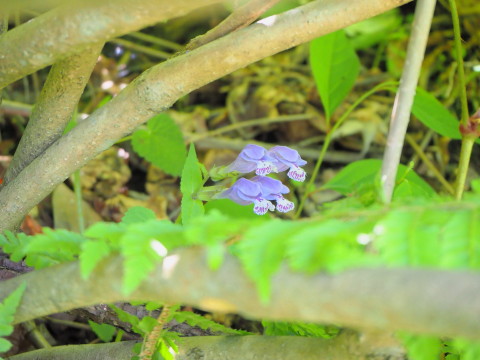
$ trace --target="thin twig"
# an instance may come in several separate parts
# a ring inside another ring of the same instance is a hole
[[[237,9],[218,25],[206,33],[191,40],[189,44],[186,47],[187,50],[192,50],[208,43],[236,30],[240,29],[249,25],[254,21],[262,14],[279,1],[280,0],[252,0]]]
[[[443,176],[434,164],[430,160],[425,154],[422,149],[409,134],[406,134],[406,139],[409,144],[420,158],[443,186],[452,196],[455,192],[454,189],[451,185]]]
[[[144,340],[141,352],[139,356],[140,360],[151,360],[155,352],[159,338],[162,336],[163,328],[168,321],[172,308],[172,306],[164,305],[160,314],[157,319],[157,323],[150,333],[147,334]]]
[[[388,134],[386,150],[384,156],[381,174],[382,196],[384,202],[389,203],[392,198],[396,175],[398,169],[405,136],[410,117],[410,113],[421,68],[427,43],[429,31],[435,7],[436,0],[418,0],[416,7],[411,37],[408,46],[406,59],[400,85],[393,108],[389,134]]]

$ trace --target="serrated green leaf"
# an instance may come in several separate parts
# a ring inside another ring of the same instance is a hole
[[[340,329],[332,326],[327,326],[309,323],[287,322],[281,322],[261,321],[264,329],[264,335],[271,336],[297,336],[312,337],[331,338],[337,335]]]
[[[426,126],[441,135],[455,139],[461,139],[461,135],[459,129],[459,121],[432,95],[426,91],[418,87],[417,89],[412,108],[412,113]]]
[[[141,129],[134,132],[132,136],[132,146],[137,153],[167,173],[176,176],[180,175],[186,158],[186,150],[181,130],[172,118],[168,114],[162,113],[150,119],[147,124],[147,129]]]
[[[126,224],[122,223],[115,223],[99,222],[94,224],[84,231],[84,236],[90,238],[97,239],[106,241],[113,246],[118,246],[121,238],[125,233],[127,228]]]
[[[355,228],[357,224],[353,222],[349,223],[334,219],[332,219],[301,229],[298,233],[291,237],[288,242],[287,254],[289,263],[292,269],[308,273],[313,273],[319,270],[326,270],[330,272],[336,272],[355,265],[364,265],[368,259],[363,253],[362,248],[356,241],[356,235],[358,231]]]
[[[138,324],[138,328],[144,332],[144,333],[148,333],[152,331],[153,329],[158,323],[157,319],[154,318],[149,316],[144,316],[140,321]]]
[[[98,263],[112,252],[112,250],[106,242],[101,240],[88,240],[82,244],[82,250],[79,258],[80,262],[81,275],[83,279],[87,279]]]
[[[194,198],[194,196],[201,188],[203,184],[202,172],[199,165],[194,146],[191,144],[189,152],[182,173],[180,186],[182,194],[182,200],[181,204],[182,214],[182,223],[187,224],[195,218],[204,214],[203,202]]]
[[[317,89],[319,93],[325,112],[327,119],[330,119],[336,109],[351,90],[360,71],[360,63],[358,57],[346,36],[344,30],[341,30],[325,35],[310,42],[310,63]]]
[[[214,332],[218,332],[235,335],[245,335],[252,334],[246,331],[232,329],[220,324],[210,320],[202,316],[192,312],[186,311],[179,311],[174,314],[173,318],[179,322],[184,322],[192,326],[197,326],[205,330],[210,330]]]
[[[271,277],[279,268],[284,258],[286,249],[286,243],[290,236],[292,235],[300,228],[301,224],[292,222],[283,221],[276,219],[250,229],[245,233],[242,239],[235,248],[234,251],[239,258],[247,275],[254,281],[258,290],[262,302],[267,303],[270,296],[270,287]]]
[[[111,341],[115,335],[116,329],[114,326],[107,324],[99,324],[94,322],[90,320],[88,320],[88,322],[94,333],[96,334],[99,339],[106,343]]]
[[[381,169],[382,164],[381,160],[375,159],[367,159],[354,162],[345,167],[333,178],[324,185],[325,188],[337,191],[344,195],[348,195],[354,193],[365,184],[373,184]],[[418,192],[413,192],[413,195],[418,196],[424,195],[427,196],[434,196],[436,193],[430,186],[412,170],[409,170],[405,165],[400,164],[397,174],[397,181],[404,177],[410,182],[416,185]],[[399,185],[396,190],[402,185]],[[403,175],[407,172],[406,176]]]
[[[139,223],[154,219],[156,219],[156,216],[154,212],[150,209],[143,207],[137,206],[129,209],[127,211],[123,217],[121,221],[122,223],[126,225],[130,225],[135,223]]]
[[[136,333],[143,336],[146,334],[139,328],[138,324],[139,326],[140,319],[134,315],[131,314],[125,311],[114,305],[109,305],[110,308],[115,312],[119,319],[120,320],[128,323],[132,326],[132,330]]]
[[[125,294],[131,293],[145,278],[155,267],[158,263],[167,253],[169,249],[177,246],[182,245],[182,227],[167,221],[151,220],[146,222],[133,224],[128,227],[127,232],[121,237],[121,251],[124,258],[124,273],[123,290]]]

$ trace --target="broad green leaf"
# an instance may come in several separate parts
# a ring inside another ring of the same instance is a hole
[[[112,340],[114,335],[115,335],[116,329],[114,326],[107,324],[98,324],[90,320],[88,320],[88,322],[93,332],[97,335],[99,339],[106,343],[111,341]]]
[[[412,113],[426,126],[441,135],[454,139],[461,139],[461,135],[459,129],[459,121],[432,95],[426,91],[420,88],[417,88],[412,109]]]
[[[194,198],[195,194],[201,189],[203,182],[202,172],[198,162],[194,146],[192,143],[183,169],[180,186],[182,194],[182,201],[181,205],[182,213],[182,223],[187,224],[195,218],[204,214],[203,202]]]
[[[144,222],[148,220],[155,219],[156,217],[155,213],[150,209],[143,207],[137,206],[129,209],[127,211],[121,220],[123,224],[129,225],[131,224]]]
[[[180,175],[186,158],[186,150],[181,130],[172,118],[168,114],[162,113],[150,119],[147,124],[147,129],[140,129],[134,132],[132,136],[132,146],[137,153],[167,173],[176,176]]]
[[[342,29],[333,33],[327,34],[310,42],[310,63],[317,89],[319,93],[325,112],[327,119],[330,119],[336,109],[351,90],[360,71],[360,62],[354,50]]]
[[[101,240],[88,240],[82,244],[82,250],[79,258],[80,262],[81,275],[83,279],[87,279],[98,263],[112,252],[112,250],[106,242]]]
[[[381,160],[375,159],[367,159],[354,162],[343,168],[337,175],[324,185],[325,188],[337,191],[344,195],[348,195],[356,192],[363,184],[374,184],[378,175],[381,170],[382,163]],[[435,191],[422,179],[412,170],[408,171],[408,168],[400,163],[397,175],[397,181],[404,177],[405,172],[408,172],[404,179],[414,184],[419,191],[419,193],[414,192],[414,195],[420,195],[424,194],[430,196],[435,195]]]

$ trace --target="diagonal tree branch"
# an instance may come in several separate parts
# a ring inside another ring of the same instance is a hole
[[[225,36],[197,49],[167,61],[146,71],[128,86],[116,97],[52,145],[0,191],[0,232],[13,228],[28,211],[52,191],[58,183],[62,182],[74,171],[82,166],[89,160],[156,114],[167,109],[180,97],[210,82],[258,60],[362,20],[379,14],[409,1],[410,0],[358,0],[354,2],[347,0],[318,0],[276,16],[270,17],[248,27]]]
[[[206,336],[184,337],[179,342],[179,353],[175,355],[175,360],[207,359],[212,360],[245,360],[248,356],[247,354],[265,359],[291,359],[314,360],[319,358],[320,353],[323,360],[361,360],[366,359],[385,360],[404,359],[404,352],[393,340],[378,336],[371,338],[362,336],[349,332],[345,332],[333,339],[312,338],[289,336]],[[60,346],[26,353],[10,357],[11,360],[59,360],[63,359],[76,360],[94,359],[113,360],[130,360],[133,354],[132,347],[137,343],[134,341],[92,345]]]
[[[247,26],[254,22],[258,17],[279,1],[280,0],[251,0],[237,9],[217,26],[206,33],[195,38],[186,46],[186,50],[192,50],[223,36],[231,32]]]
[[[83,51],[58,62],[52,67],[38,100],[33,109],[26,129],[21,139],[11,163],[5,175],[4,185],[12,179],[27,165],[61,136],[73,114],[76,106],[85,87],[102,48],[104,44],[96,44],[87,48]]]
[[[0,40],[0,88],[10,83],[68,56],[72,55],[81,51],[92,44],[104,42],[110,39],[142,28],[155,23],[183,15],[194,9],[211,4],[221,2],[221,0],[179,0],[175,1],[163,0],[109,0],[101,1],[87,0],[82,2],[76,2],[56,8],[6,33]]]
[[[100,303],[111,303],[123,301],[160,301],[164,303],[178,303],[191,305],[208,311],[238,313],[250,318],[335,324],[352,328],[375,329],[386,331],[406,330],[412,332],[473,339],[480,339],[480,302],[476,300],[480,295],[480,274],[469,272],[416,269],[399,269],[376,268],[353,269],[334,275],[322,273],[307,275],[291,272],[284,267],[273,277],[271,297],[268,304],[262,303],[252,281],[245,276],[238,260],[227,254],[219,271],[211,271],[207,265],[205,249],[189,248],[176,251],[168,256],[134,292],[127,296],[122,293],[122,256],[112,257],[105,260],[97,267],[88,280],[81,279],[79,262],[68,263],[28,273],[0,283],[0,301],[23,282],[28,284],[16,314],[15,323],[21,322],[49,314]]]

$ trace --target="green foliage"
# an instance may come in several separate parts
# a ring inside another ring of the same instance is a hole
[[[106,257],[111,253],[111,249],[108,244],[104,241],[100,240],[88,240],[82,244],[82,251],[79,258],[80,262],[81,275],[83,279],[87,279],[96,266],[100,261]]]
[[[461,135],[459,129],[459,123],[455,116],[450,113],[435,97],[426,91],[418,87],[417,89],[412,108],[412,113],[426,126],[443,136],[449,137],[453,139],[461,139]]]
[[[334,190],[344,195],[351,195],[357,193],[361,190],[365,191],[366,188],[371,191],[375,191],[374,186],[380,174],[382,164],[381,160],[375,159],[367,159],[351,163],[345,167],[333,178],[324,185],[324,188]],[[417,197],[434,196],[436,193],[429,185],[412,170],[401,164],[400,164],[396,179],[398,184],[395,189],[394,198],[398,198],[399,193],[407,194],[411,197]]]
[[[0,235],[0,243],[5,253],[10,254],[11,260],[16,262],[20,261],[24,258],[27,265],[38,269],[65,262],[74,260],[80,252],[81,246],[86,239],[85,237],[79,234],[60,229],[55,231],[48,228],[43,228],[44,233],[33,236],[28,236],[24,234],[20,233],[16,235],[8,231],[4,235]]]
[[[309,323],[287,322],[281,322],[261,321],[264,328],[264,334],[268,336],[300,336],[309,337],[332,338],[338,334],[338,328],[331,326],[325,326]]]
[[[0,353],[8,351],[12,345],[9,341],[3,338],[4,337],[10,335],[13,331],[13,327],[12,325],[17,308],[20,303],[23,294],[26,288],[26,283],[22,283],[18,288],[8,295],[0,305]]]
[[[333,33],[327,34],[310,42],[310,63],[317,89],[319,93],[325,112],[327,119],[330,119],[334,112],[350,91],[354,84],[360,70],[360,62],[354,50],[346,36],[344,30],[340,30]]]
[[[181,180],[181,184],[180,188],[183,196],[181,205],[182,213],[182,220],[183,224],[188,224],[193,219],[204,214],[204,209],[202,201],[194,198],[195,194],[200,190],[203,184],[202,170],[199,164],[193,144],[192,143],[183,169]]]
[[[414,335],[407,333],[402,332],[398,334],[399,337],[402,341],[406,349],[410,360],[426,360],[439,359],[442,351],[442,345],[441,341],[437,338],[432,336],[422,335]]]
[[[240,330],[236,330],[225,326],[210,320],[202,316],[189,311],[179,311],[174,314],[173,318],[179,322],[184,322],[192,326],[196,326],[202,329],[207,330],[214,332],[222,333],[232,335],[251,335],[252,333],[246,331]]]
[[[168,114],[162,113],[150,119],[147,124],[147,129],[140,129],[134,132],[132,136],[132,146],[137,153],[167,173],[176,176],[180,175],[186,158],[186,151],[182,133],[179,127]]]
[[[129,209],[128,210],[125,214],[122,219],[122,223],[126,225],[130,225],[136,223],[140,223],[148,220],[155,219],[156,217],[155,213],[151,210],[147,208],[136,206],[138,207],[133,207]]]
[[[93,331],[98,337],[100,339],[104,342],[110,342],[113,338],[116,332],[116,328],[114,326],[107,324],[98,324],[90,320],[88,322]]]

